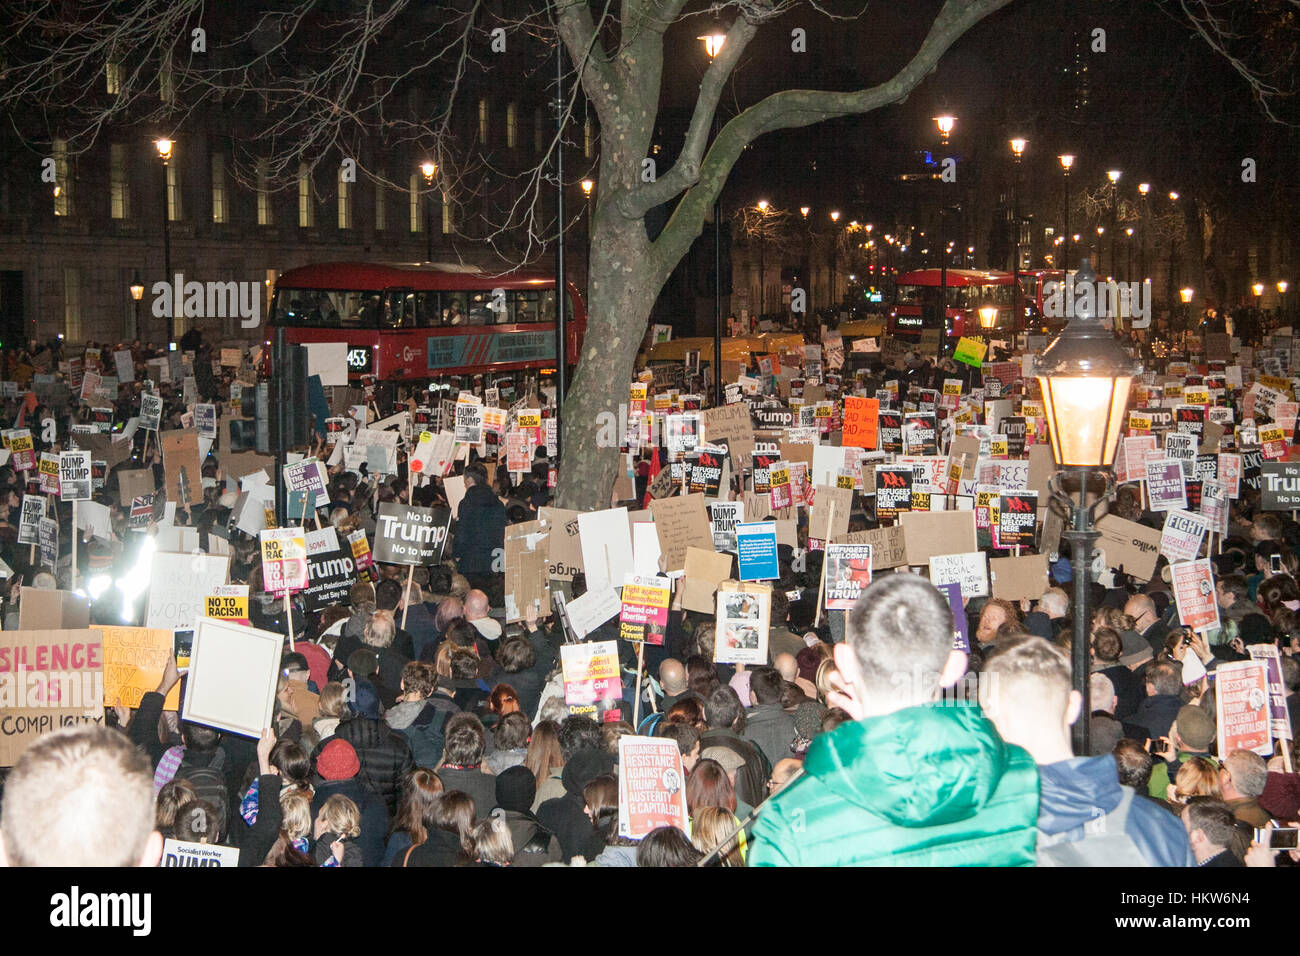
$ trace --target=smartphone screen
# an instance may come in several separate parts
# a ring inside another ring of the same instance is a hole
[[[1274,829],[1271,835],[1270,848],[1275,849],[1298,849],[1297,837],[1300,831],[1294,828],[1281,828]]]

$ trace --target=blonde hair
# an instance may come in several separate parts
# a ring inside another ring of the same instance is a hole
[[[513,862],[514,852],[513,842],[505,816],[497,810],[475,826],[473,833],[475,852],[478,860],[494,864],[505,865]]]
[[[444,641],[439,646],[436,653],[434,665],[437,676],[447,679],[452,678],[451,663],[451,656],[457,645],[450,641]]]
[[[311,797],[308,791],[294,788],[283,791],[280,795],[280,802],[282,813],[282,822],[281,827],[291,840],[310,836],[312,823],[311,808]]]
[[[318,705],[319,716],[331,718],[340,718],[347,712],[347,690],[341,682],[329,682],[321,689]]]
[[[1222,798],[1217,770],[1209,761],[1201,757],[1192,757],[1182,764],[1177,773],[1174,784],[1176,800],[1183,803],[1193,796],[1207,796],[1217,800]]]
[[[360,814],[356,803],[349,798],[340,794],[336,794],[327,798],[318,815],[325,820],[329,831],[341,838],[360,836]]]
[[[837,669],[832,657],[826,657],[818,665],[814,680],[814,684],[820,699],[824,702],[831,690],[830,675]]]
[[[362,640],[365,645],[381,648],[391,647],[396,633],[396,624],[392,611],[380,610],[373,613],[364,628]]]
[[[723,807],[711,806],[696,809],[691,822],[691,840],[696,849],[707,855],[723,845],[718,855],[723,866],[744,866],[744,835],[734,814]]]

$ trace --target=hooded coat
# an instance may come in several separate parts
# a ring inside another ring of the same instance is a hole
[[[605,849],[605,841],[587,814],[583,790],[595,777],[613,772],[614,762],[611,756],[599,750],[581,750],[567,762],[561,775],[565,790],[564,796],[545,801],[539,808],[536,815],[539,822],[554,834],[559,843],[563,860],[568,861],[580,855],[590,862]]]
[[[1073,758],[1040,767],[1041,789],[1038,829],[1045,835],[1053,837],[1074,832],[1065,842],[1074,842],[1088,837],[1086,825],[1098,820],[1118,807],[1123,796],[1114,757],[1108,754],[1094,757]],[[1148,866],[1182,867],[1196,865],[1182,821],[1154,802],[1136,798],[1131,804],[1123,831]],[[1116,865],[1123,865],[1115,853]]]
[[[917,705],[886,715],[847,723],[814,739],[805,761],[805,776],[768,800],[755,825],[749,866],[832,866],[859,865],[931,866],[1033,866],[1038,812],[1038,773],[1031,756],[1021,748],[1004,743],[975,703]]]

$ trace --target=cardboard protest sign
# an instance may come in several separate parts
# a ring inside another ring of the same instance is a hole
[[[1142,582],[1149,581],[1154,574],[1160,551],[1162,535],[1161,531],[1112,515],[1106,515],[1097,521],[1096,528],[1102,534],[1097,546],[1104,552],[1108,566],[1112,568],[1123,568],[1124,572]]]
[[[0,767],[11,767],[32,742],[41,736],[60,727],[78,724],[103,724],[103,656],[99,630],[51,629],[23,630],[0,632],[0,693]],[[24,588],[22,599],[24,605],[31,590]]]
[[[668,578],[656,576],[641,576],[630,574],[625,576],[622,587],[619,637],[624,640],[659,645],[663,645],[671,596],[671,583]]]
[[[930,580],[937,588],[950,583],[958,585],[961,597],[970,598],[989,595],[989,580],[985,552],[973,551],[968,553],[956,554],[934,554],[929,559],[929,572]]]
[[[248,737],[259,738],[263,728],[270,726],[280,670],[283,635],[201,616],[194,629],[188,684],[181,718]]]
[[[673,826],[685,832],[689,826],[681,754],[673,740],[626,735],[619,738],[619,835],[632,839],[640,839],[659,827]]]
[[[1265,666],[1268,686],[1270,731],[1273,740],[1292,740],[1292,734],[1287,697],[1287,690],[1282,675],[1280,654],[1276,645],[1253,644],[1246,648],[1251,658]]]
[[[60,453],[59,460],[60,499],[64,501],[83,501],[91,499],[91,452],[75,450]]]
[[[588,589],[598,591],[622,586],[623,579],[634,571],[634,557],[627,507],[578,514],[577,519],[584,566]],[[683,511],[671,511],[673,517],[672,548],[681,547],[683,554],[685,546],[679,539],[683,523]],[[702,536],[697,536],[695,540],[707,542],[706,546],[711,546],[711,539],[703,509],[703,496],[694,496],[703,528]],[[659,534],[661,547],[667,560],[670,552],[659,524],[660,515],[656,513],[656,529]],[[676,569],[670,565],[665,570]]]
[[[1171,581],[1178,609],[1180,624],[1196,631],[1212,630],[1221,626],[1210,559],[1206,558],[1170,564]]]
[[[159,442],[162,448],[168,500],[179,505],[193,504],[202,500],[201,460],[199,454],[199,437],[196,432],[187,430],[161,432]]]
[[[103,668],[103,703],[106,708],[119,703],[137,709],[144,694],[156,690],[173,651],[173,632],[168,629],[153,629],[134,627],[98,626],[102,642]],[[180,684],[171,689],[164,701],[163,709],[174,711],[180,707]]]
[[[163,854],[159,863],[159,867],[202,867],[237,868],[240,852],[239,848],[215,844],[180,841],[168,838],[164,841]]]
[[[1263,661],[1252,660],[1218,664],[1215,674],[1216,725],[1219,754],[1226,755],[1237,749],[1249,750],[1265,757],[1271,756],[1273,750],[1270,723],[1269,693],[1267,669]]]
[[[351,589],[356,580],[355,564],[350,547],[340,542],[335,528],[327,525],[321,529],[307,532],[305,536],[308,582],[302,593],[305,610],[309,612],[319,610],[336,603],[348,603]]]
[[[716,599],[716,632],[714,654],[714,662],[759,665],[767,663],[771,599],[771,585],[725,581],[718,585]]]
[[[904,531],[901,525],[849,533],[836,538],[837,543],[856,544],[870,544],[872,548],[872,571],[878,572],[906,565],[906,540]]]
[[[1289,510],[1300,508],[1300,463],[1264,462],[1260,465],[1259,486],[1262,510]]]
[[[248,625],[250,621],[249,610],[249,585],[217,585],[212,592],[204,597],[203,616]]]
[[[583,570],[583,562],[579,528],[577,520],[578,512],[572,510],[543,507],[539,509],[538,522],[542,531],[546,533],[546,558],[549,578],[564,581],[571,580],[574,574]]]
[[[1200,552],[1202,542],[1209,525],[1202,516],[1185,511],[1172,511],[1167,513],[1161,536],[1160,553],[1164,554],[1171,562],[1188,561],[1196,558]]]
[[[687,548],[712,549],[713,539],[703,494],[693,494],[650,501],[650,507],[663,558],[662,569],[667,572],[683,569]]]
[[[567,602],[565,606],[565,615],[575,638],[580,640],[621,612],[621,601],[617,590],[612,587],[605,587],[598,591],[588,591],[579,597]]]
[[[681,604],[684,609],[711,615],[715,610],[714,597],[717,585],[731,577],[733,560],[731,555],[692,547],[687,550],[684,575],[678,582]]]
[[[826,545],[823,563],[825,606],[826,610],[849,610],[855,605],[862,590],[870,584],[872,576],[872,549],[870,544],[842,544],[830,543]]]
[[[815,490],[814,502],[809,516],[808,537],[820,541],[824,541],[847,533],[852,509],[853,495],[852,489],[823,485],[819,485]]]
[[[1019,557],[991,558],[989,570],[993,597],[1016,601],[1023,599],[1038,600],[1049,586],[1047,555],[1037,554]]]
[[[136,470],[121,470],[117,472],[119,487],[119,502],[122,507],[129,507],[135,499],[139,497],[152,496],[155,490],[155,482],[153,469],[138,469]]]
[[[776,579],[780,576],[777,545],[777,528],[775,522],[762,521],[738,524],[736,531],[737,535],[739,577],[741,581],[766,580]]]
[[[1185,474],[1181,462],[1167,458],[1146,463],[1147,486],[1151,510],[1155,512],[1186,509],[1187,505],[1185,483]],[[1192,462],[1196,457],[1193,449]]]
[[[727,501],[709,503],[710,515],[710,524],[714,550],[719,551],[735,551],[736,547],[735,526],[744,521],[743,501]]]
[[[706,409],[701,412],[704,437],[711,445],[725,440],[733,462],[745,462],[753,451],[754,443],[754,432],[751,417],[747,406],[742,403]]]
[[[148,611],[146,617],[146,627],[157,629],[193,628],[203,611],[205,597],[227,581],[229,560],[228,556],[155,552],[151,567]]]
[[[561,645],[560,652],[564,699],[570,715],[583,715],[602,721],[608,714],[611,720],[621,719],[618,704],[622,697],[622,686],[617,641],[599,641],[587,643]]]
[[[373,553],[374,562],[408,565],[427,566],[440,562],[446,545],[452,516],[450,510],[444,507],[424,508],[384,502],[379,508]]]
[[[978,547],[974,511],[941,511],[937,512],[913,512],[900,515],[899,521],[903,531],[906,550],[906,564],[914,566],[924,566],[933,555],[976,551]]]
[[[524,620],[528,609],[535,608],[542,617],[549,607],[548,575],[545,544],[547,535],[536,520],[509,525],[506,529],[504,542],[505,558],[505,606],[507,623]]]
[[[308,581],[306,537],[303,528],[291,528],[263,530],[259,533],[261,549],[261,564],[264,589],[273,594],[299,590],[307,586]]]

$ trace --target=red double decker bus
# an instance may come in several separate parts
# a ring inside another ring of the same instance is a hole
[[[288,343],[346,343],[349,378],[372,376],[383,382],[410,381],[556,367],[555,331],[556,303],[554,275],[527,272],[493,275],[470,266],[439,264],[381,264],[344,262],[311,265],[285,271],[276,281],[270,324],[285,327]],[[573,283],[566,283],[566,365],[572,367],[578,360],[587,317],[583,300]]]
[[[939,329],[941,340],[982,333],[980,310],[984,306],[994,306],[997,310],[992,328],[998,332],[1013,333],[1025,330],[1025,298],[1011,273],[991,270],[947,269],[946,274],[947,292],[945,314],[941,327],[939,311],[940,268],[930,268],[905,273],[897,276],[895,305],[891,308],[888,330],[891,335],[919,338],[925,330]]]

